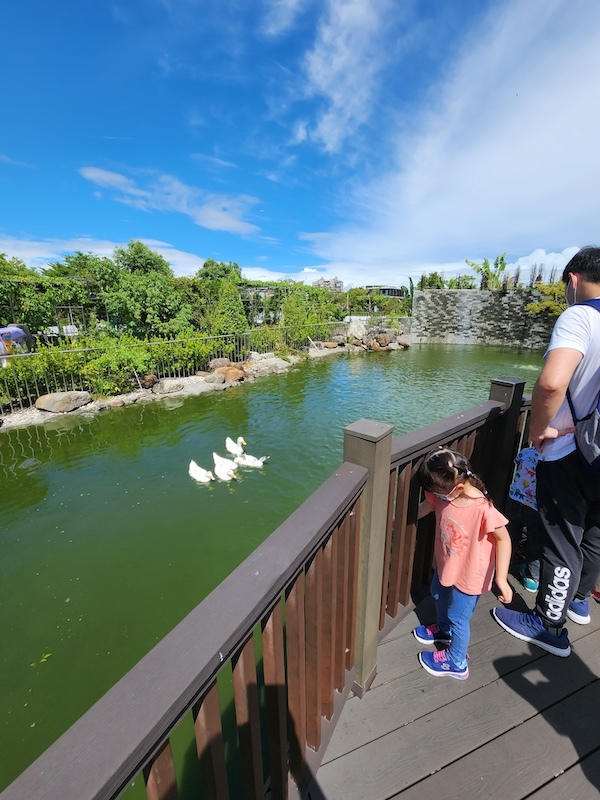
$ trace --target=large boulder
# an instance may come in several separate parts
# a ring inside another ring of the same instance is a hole
[[[35,402],[35,407],[40,410],[56,413],[64,413],[73,411],[91,402],[92,398],[88,392],[84,391],[68,391],[66,392],[59,392],[42,395]]]
[[[220,374],[224,376],[225,381],[232,382],[240,381],[244,379],[246,374],[243,370],[236,367],[230,366],[224,366],[216,369],[215,372],[216,374]]]
[[[209,362],[208,366],[211,371],[219,368],[231,366],[232,362],[227,358],[214,358]]]
[[[225,374],[225,380],[228,382],[238,382],[244,380],[246,376],[245,370],[238,368],[234,367],[230,367]]]
[[[221,372],[216,372],[206,376],[204,379],[205,383],[210,384],[221,384],[225,382],[225,377]]]
[[[146,389],[151,389],[157,382],[158,384],[159,379],[156,375],[152,374],[147,374],[140,379],[141,388]]]
[[[275,357],[273,352],[271,352],[262,354],[255,351],[251,351],[248,356],[247,361],[251,362],[259,361]]]
[[[354,320],[349,323],[346,335],[348,339],[355,339],[362,340],[366,333],[366,329],[363,323],[359,320]]]
[[[180,391],[184,388],[184,383],[181,379],[163,378],[156,383],[152,388],[152,392],[156,394],[169,394]]]

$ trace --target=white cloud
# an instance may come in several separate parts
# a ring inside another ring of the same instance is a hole
[[[292,27],[298,17],[305,9],[311,0],[263,0],[264,9],[265,11],[262,26],[262,31],[265,35],[272,36],[276,36],[286,32]]]
[[[233,168],[237,168],[237,165],[235,163],[224,160],[217,157],[199,153],[195,153],[190,157],[194,160],[208,163],[215,166],[222,167]]]
[[[357,128],[367,120],[373,111],[373,99],[378,76],[388,57],[389,49],[383,45],[383,35],[386,31],[386,18],[390,10],[390,0],[381,0],[376,4],[369,0],[328,0],[326,13],[319,26],[316,40],[313,49],[305,55],[303,68],[307,82],[307,94],[324,99],[325,106],[308,132],[311,138],[320,143],[327,152],[334,153],[339,152],[344,142],[351,138]],[[296,128],[294,138],[300,142],[304,131],[300,123]]]
[[[507,265],[507,269],[513,273],[517,268],[520,272],[520,282],[526,284],[533,268],[537,275],[542,269],[546,280],[548,280],[553,270],[557,279],[560,279],[565,266],[580,248],[578,247],[569,247],[560,252],[547,252],[542,249],[537,249],[530,254],[519,258],[513,263]]]
[[[93,239],[95,238],[83,236],[66,239],[24,239],[13,237],[0,237],[0,252],[4,252],[10,257],[17,257],[24,261],[28,266],[38,269],[45,267],[52,262],[61,260],[67,255],[77,251],[88,252],[101,256],[112,257],[115,247],[127,247],[127,242]],[[169,243],[158,240],[140,238],[140,240],[159,253],[167,260],[176,276],[191,276],[201,267],[205,260],[194,254],[180,250]]]
[[[0,153],[0,163],[2,163],[13,166],[25,167],[29,167],[30,165],[20,161],[16,160],[1,152]]]
[[[141,188],[133,179],[122,174],[94,167],[84,167],[79,170],[82,177],[100,187],[114,190],[116,200],[144,211],[156,210],[180,213],[190,217],[198,225],[211,230],[242,234],[256,233],[260,229],[254,224],[247,222],[244,218],[259,200],[246,194],[232,195],[210,193],[199,188],[186,185],[174,176],[152,172],[143,173],[142,177],[147,179],[145,187]]]
[[[50,262],[61,260],[67,254],[71,254],[76,251],[91,252],[100,256],[112,256],[115,246],[124,244],[105,240],[100,240],[84,236],[65,239],[26,239],[8,236],[2,236],[0,240],[0,252],[4,252],[10,257],[18,257],[31,267],[36,268],[46,267]]]
[[[356,221],[326,235],[305,233],[300,238],[312,242],[312,251],[339,273],[346,264],[350,274],[365,277],[364,264],[382,277],[399,268],[404,275],[418,274],[423,265],[458,264],[465,258],[477,260],[507,251],[511,260],[542,247],[549,251],[586,244],[598,239],[600,164],[597,142],[600,119],[597,77],[600,72],[600,5],[579,0],[567,5],[557,0],[531,0],[526,4],[513,0],[498,8],[462,43],[457,62],[447,70],[445,82],[431,90],[429,107],[396,132],[396,151],[391,152],[385,175],[355,190],[353,216]]]
[[[413,263],[408,267],[399,263],[347,261],[339,261],[312,265],[300,268],[284,267],[280,269],[271,269],[261,266],[242,266],[242,274],[246,279],[270,281],[290,279],[310,284],[317,273],[327,277],[337,276],[343,281],[345,289],[373,284],[397,286],[408,285],[410,277],[416,282],[422,274],[436,271],[449,278],[459,274],[474,274],[463,261],[445,262],[423,261]],[[91,237],[82,236],[68,239],[21,239],[14,237],[0,237],[0,252],[20,258],[29,266],[39,269],[76,251],[89,252],[102,256],[112,257],[115,247],[125,247],[127,242],[95,239]],[[559,277],[565,265],[579,248],[572,247],[560,252],[548,252],[538,249],[508,264],[508,270],[512,272],[519,266],[522,283],[527,283],[530,267],[535,264],[544,265],[546,278],[554,266]],[[170,243],[159,240],[140,238],[150,248],[158,252],[168,261],[176,276],[191,276],[201,267],[205,259],[195,254],[180,250]],[[266,257],[261,256],[256,260],[261,261]]]

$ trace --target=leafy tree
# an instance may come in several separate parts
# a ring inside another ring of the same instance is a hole
[[[177,291],[174,279],[158,271],[152,271],[145,274],[123,273],[120,277],[119,283],[110,290],[103,293],[107,311],[112,323],[118,328],[124,329],[136,337],[144,339],[159,336],[176,336],[191,326],[194,315],[191,306],[184,302],[182,295]]]
[[[464,275],[458,275],[458,276],[451,278],[446,281],[446,288],[451,289],[476,289],[476,282],[474,276]]]
[[[379,312],[388,317],[409,316],[412,306],[410,295],[403,298],[397,297],[387,297],[381,294],[377,302]]]
[[[34,270],[26,266],[26,265],[21,259],[14,257],[9,259],[4,253],[0,253],[0,279],[4,278],[8,279],[29,278],[39,278],[39,274]]]
[[[106,290],[115,285],[119,278],[119,267],[109,257],[101,257],[89,252],[76,251],[75,253],[65,256],[63,262],[52,262],[41,271],[46,277],[65,278],[82,277],[96,282],[99,289]]]
[[[205,280],[228,280],[237,283],[242,281],[241,267],[235,262],[218,262],[211,259],[207,259],[202,266],[196,273],[196,277]]]
[[[431,289],[443,289],[445,286],[445,282],[443,276],[435,271],[428,274],[422,274],[417,286],[420,290]]]
[[[501,255],[496,257],[494,261],[493,268],[490,264],[489,259],[485,259],[481,264],[467,259],[465,261],[475,272],[481,276],[480,289],[485,290],[496,290],[502,288],[502,274],[506,268],[506,252]]]
[[[362,287],[355,287],[347,291],[347,301],[348,307],[351,312],[366,312],[371,310],[371,299],[366,288]]]
[[[530,303],[525,306],[526,312],[534,316],[545,315],[551,318],[555,318],[559,316],[566,307],[565,300],[565,284],[561,281],[549,284],[536,284],[536,288],[541,294],[540,299]]]
[[[323,322],[335,320],[337,315],[333,297],[330,292],[323,288],[301,285],[294,285],[282,302],[283,325],[295,329],[301,326],[316,324]]]
[[[179,277],[174,279],[176,289],[181,295],[183,301],[191,310],[192,315],[191,320],[193,327],[198,331],[206,334],[210,333],[210,326],[208,318],[211,304],[206,292],[206,283],[195,277]],[[216,304],[217,295],[214,299]]]
[[[129,242],[126,248],[117,247],[114,251],[114,261],[118,268],[131,274],[136,273],[147,274],[151,272],[158,272],[172,277],[173,274],[169,264],[160,254],[152,250],[146,245],[137,239]]]
[[[222,280],[221,285],[218,302],[211,319],[211,329],[213,334],[218,335],[235,333],[239,333],[247,329],[248,325],[242,301],[236,284],[226,280]]]

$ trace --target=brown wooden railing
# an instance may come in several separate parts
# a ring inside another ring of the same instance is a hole
[[[522,403],[522,382],[494,381],[488,401],[408,435],[392,439],[392,426],[363,420],[345,428],[344,463],[299,509],[0,796],[2,800],[112,800],[122,794],[135,776],[142,772],[149,800],[172,800],[193,794],[173,765],[172,734],[180,723],[193,727],[197,762],[193,772],[201,777],[198,796],[217,800],[310,797],[310,784],[350,690],[361,696],[375,675],[378,639],[409,612],[431,574],[433,540],[431,526],[416,523],[419,495],[416,474],[424,454],[436,444],[449,444],[470,457],[500,506],[511,474],[512,462],[527,423],[527,403]],[[222,689],[224,673],[231,676],[233,699],[224,714]],[[241,786],[232,787],[232,759],[240,765]],[[233,742],[224,719],[233,706],[235,736]]]

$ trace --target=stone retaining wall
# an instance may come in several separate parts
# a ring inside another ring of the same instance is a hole
[[[410,331],[412,343],[437,343],[502,345],[535,349],[547,347],[555,320],[542,316],[534,317],[525,313],[525,305],[539,298],[539,292],[532,290],[503,291],[457,290],[427,290],[414,292],[412,322]]]

